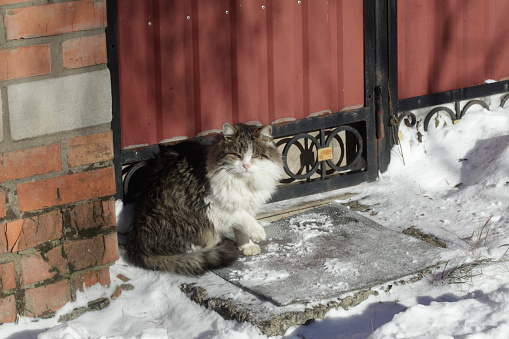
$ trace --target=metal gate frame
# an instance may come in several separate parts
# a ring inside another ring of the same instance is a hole
[[[384,125],[396,127],[390,129],[391,136],[389,141],[392,145],[398,139],[397,132],[400,125],[403,120],[408,127],[414,127],[416,124],[416,116],[410,111],[427,107],[435,107],[430,110],[424,120],[424,130],[427,130],[427,125],[433,115],[441,111],[447,112],[453,121],[460,119],[473,104],[478,104],[489,109],[486,103],[478,98],[509,92],[509,80],[505,80],[492,83],[488,83],[425,95],[398,100],[398,32],[397,9],[397,0],[388,0],[379,2],[386,7],[382,9],[385,14],[387,22],[387,40],[388,52],[387,77],[381,85],[387,93],[385,99],[392,103],[391,111],[385,116]],[[509,100],[509,94],[502,96],[501,107]],[[454,103],[454,111],[442,105]],[[460,102],[470,100],[461,109]]]
[[[420,108],[443,105],[449,103],[456,103],[456,112],[442,106],[429,113],[430,116],[441,110],[447,111],[453,119],[460,119],[465,112],[461,110],[458,102],[501,93],[509,92],[509,80],[463,88],[399,100],[398,95],[398,45],[397,0],[364,0],[364,107],[353,110],[339,112],[281,124],[273,125],[273,133],[275,138],[290,137],[289,144],[300,138],[306,138],[318,149],[329,146],[331,135],[345,129],[354,130],[353,134],[362,137],[359,140],[366,163],[364,169],[350,171],[346,168],[339,168],[339,172],[346,170],[342,175],[326,176],[326,167],[331,165],[329,160],[318,161],[311,167],[311,172],[320,174],[321,179],[310,180],[308,175],[296,177],[303,178],[307,176],[307,180],[281,186],[274,197],[274,201],[356,185],[362,182],[376,180],[378,171],[385,172],[390,160],[390,149],[397,141],[397,134],[400,123],[404,121],[409,126],[415,125],[415,115],[409,111]],[[115,167],[118,198],[123,198],[122,167],[149,159],[159,154],[159,146],[155,145],[136,150],[121,150],[120,132],[119,69],[118,65],[116,1],[107,1],[108,26],[107,30],[108,64],[112,82],[112,108],[113,112],[112,129],[114,133]],[[318,132],[319,137],[313,137],[310,132]],[[509,99],[509,94],[502,98],[503,103]]]
[[[291,137],[308,139],[317,150],[329,146],[334,135],[341,131],[348,131],[357,138],[358,153],[353,162],[344,167],[340,167],[329,160],[316,161],[310,172],[305,175],[307,180],[281,186],[273,197],[273,201],[283,200],[299,196],[332,190],[355,185],[365,181],[371,181],[376,179],[378,170],[376,135],[374,112],[375,100],[374,96],[375,74],[375,0],[364,0],[364,87],[365,91],[364,106],[360,108],[273,125],[273,134],[275,138]],[[116,173],[117,199],[122,199],[124,188],[123,180],[123,167],[144,161],[154,157],[161,151],[158,144],[135,150],[121,149],[121,140],[118,55],[117,44],[117,10],[115,1],[107,1],[108,27],[106,31],[108,54],[108,66],[110,70],[112,82],[112,107],[113,113],[112,128],[114,132],[115,167]],[[356,163],[361,153],[365,161],[362,169],[351,169],[352,165]],[[343,171],[340,175],[327,176],[331,171],[331,166],[336,173]],[[314,173],[320,174],[321,179],[308,179]],[[315,139],[310,133],[319,133],[320,137]]]
[[[348,166],[354,166],[358,158],[359,153],[363,153],[367,164],[363,170],[343,173],[339,175],[327,177],[325,173],[327,165],[338,171],[350,168],[338,168],[328,160],[317,161],[314,167],[315,172],[321,173],[321,180],[303,181],[279,187],[272,200],[276,201],[353,186],[368,181],[376,180],[379,169],[379,161],[389,157],[390,152],[379,153],[377,150],[378,146],[384,143],[384,136],[377,132],[377,122],[375,118],[375,88],[378,47],[375,43],[378,37],[376,18],[375,14],[377,10],[376,6],[377,0],[364,0],[364,107],[353,110],[343,111],[327,115],[303,119],[295,122],[273,126],[273,134],[276,139],[287,136],[293,136],[292,141],[302,137],[309,138],[308,132],[320,130],[320,140],[311,137],[317,148],[329,146],[330,141],[339,130],[350,129],[356,135],[361,135],[362,139],[356,138],[363,150],[358,150],[357,156]],[[325,129],[334,128],[335,130],[326,137]],[[314,173],[307,173],[308,178]]]

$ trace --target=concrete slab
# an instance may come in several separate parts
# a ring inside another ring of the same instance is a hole
[[[333,203],[271,223],[266,229],[268,240],[261,243],[262,255],[243,257],[232,266],[214,271],[222,278],[280,306],[332,298],[348,292],[363,289],[418,272],[435,264],[438,258],[438,249],[415,238],[385,228],[370,219],[351,211],[338,203]]]
[[[194,301],[217,312],[226,319],[248,322],[258,327],[267,336],[283,335],[289,327],[304,324],[316,319],[322,319],[331,308],[349,308],[361,303],[370,296],[389,289],[390,285],[412,283],[431,273],[431,267],[435,267],[439,259],[440,249],[411,236],[390,230],[336,202],[316,207],[273,222],[265,227],[269,240],[260,243],[262,254],[250,257],[243,257],[233,265],[197,278],[186,278],[180,288]]]

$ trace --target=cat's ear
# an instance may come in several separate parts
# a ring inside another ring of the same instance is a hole
[[[272,142],[273,139],[272,134],[272,127],[271,125],[267,125],[262,128],[258,129],[256,136],[266,142]]]
[[[233,126],[226,122],[224,122],[223,127],[223,137],[224,135],[225,139],[228,139],[234,136],[237,132],[237,131]]]

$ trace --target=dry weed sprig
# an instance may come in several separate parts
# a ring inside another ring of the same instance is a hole
[[[401,144],[401,140],[397,140],[396,139],[396,135],[398,135],[398,127],[397,129],[395,125],[394,123],[399,124],[400,123],[394,114],[393,110],[393,106],[392,97],[390,89],[390,85],[389,81],[387,84],[389,91],[388,89],[389,109],[389,113],[391,118],[391,122],[395,122],[391,124],[392,133],[393,141],[395,145],[398,145],[398,152],[400,155],[402,159],[403,165],[406,166],[405,159],[402,146]],[[399,139],[399,135],[398,138]]]
[[[459,265],[455,267],[451,270],[444,274],[442,280],[447,282],[449,284],[462,284],[468,282],[473,283],[473,278],[482,275],[482,266],[492,261],[488,259],[482,259],[480,260],[476,260],[472,262]],[[474,271],[474,269],[480,267],[480,271]]]
[[[473,231],[468,243],[465,256],[470,256],[473,260],[458,265],[448,270],[447,268],[449,261],[446,262],[439,279],[436,273],[437,267],[435,268],[434,281],[442,281],[451,284],[462,284],[466,283],[470,284],[470,288],[474,283],[474,278],[483,276],[483,269],[486,265],[495,264],[502,265],[507,268],[506,263],[508,261],[501,259],[506,255],[509,250],[509,247],[499,260],[495,260],[490,258],[483,258],[479,255],[475,256],[477,251],[481,245],[487,246],[491,226],[490,224],[491,216],[478,231]],[[509,246],[509,244],[500,245],[499,248]]]
[[[471,256],[474,257],[477,250],[482,242],[482,236],[485,229],[488,226],[491,219],[491,215],[482,227],[478,234],[477,240],[473,249],[472,252]],[[467,255],[469,248],[470,250],[470,245],[474,236],[475,232],[475,230],[474,230],[469,240],[465,254],[466,255]],[[488,238],[489,232],[491,226],[489,226],[486,233],[484,237],[484,245],[486,246]]]
[[[503,247],[507,247],[505,246],[509,247],[509,244],[502,244],[504,245],[500,245],[499,248]],[[509,250],[509,248],[508,248],[501,257],[502,258],[506,255]]]

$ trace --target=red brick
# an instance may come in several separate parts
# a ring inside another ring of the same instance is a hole
[[[23,257],[21,261],[21,284],[26,285],[53,278],[56,274],[50,265],[44,260],[39,252]]]
[[[69,139],[69,145],[70,149],[69,154],[69,166],[71,167],[108,161],[113,159],[113,151],[112,132],[107,132],[107,133],[83,136]]]
[[[6,216],[7,209],[6,200],[6,196],[5,191],[0,188],[0,218],[2,218]]]
[[[108,226],[112,226],[116,225],[116,218],[115,201],[113,197],[112,199],[105,201],[102,202],[102,204],[103,216],[105,221]]]
[[[25,219],[14,220],[5,224],[0,224],[0,253],[22,251],[26,249],[34,247],[45,242],[58,239],[62,237],[62,217],[60,211],[54,211],[49,213]]]
[[[17,220],[10,222],[7,223],[6,226],[5,236],[7,241],[7,250],[10,252],[18,252],[19,242],[21,235],[23,223],[24,222],[21,218],[20,220]]]
[[[0,183],[4,182],[5,180],[5,174],[3,160],[3,153],[0,153]]]
[[[26,290],[25,293],[25,304],[24,315],[33,317],[54,312],[71,300],[70,286],[68,280],[64,280],[52,284]]]
[[[89,267],[105,265],[106,264],[115,262],[118,258],[118,247],[117,234],[113,233],[108,235],[99,235],[94,238],[78,241],[64,245],[64,251],[68,261],[71,270],[75,272]]]
[[[3,60],[0,64],[0,81],[19,78],[51,73],[50,44],[41,45],[21,47],[14,49],[8,49],[0,50],[0,60]]]
[[[51,144],[53,145],[42,146],[3,154],[3,162],[5,178],[6,180],[10,180],[29,177],[41,174],[44,174],[61,171],[61,161],[60,144]]]
[[[69,69],[77,68],[107,63],[107,58],[105,38],[105,34],[100,34],[102,35],[91,36],[68,40],[62,43],[62,55],[64,68]]]
[[[7,224],[0,224],[0,255],[4,253],[8,252],[7,246],[7,242],[6,235]]]
[[[95,238],[78,241],[64,245],[64,251],[68,259],[69,266],[72,271],[78,271],[93,266],[99,266],[103,264],[103,260],[105,249],[104,239],[102,235],[94,237]]]
[[[0,292],[3,292],[12,289],[16,287],[14,265],[13,261],[8,263],[0,264]]]
[[[17,313],[16,310],[16,301],[14,296],[10,294],[10,296],[3,298],[0,299],[0,324],[4,323],[13,322],[16,320]]]
[[[25,256],[21,258],[21,284],[24,285],[31,284],[53,278],[57,273],[64,274],[70,273],[67,266],[67,260],[63,258],[62,251],[62,245],[49,251],[45,254],[46,260],[41,254],[41,252],[37,252],[33,254]]]
[[[122,290],[121,286],[116,286],[116,288],[114,292],[111,296],[112,301],[113,300],[116,299],[121,295],[122,291]]]
[[[27,0],[0,0],[0,6],[6,5],[9,4],[24,2],[27,2]]]
[[[97,197],[103,197],[115,194],[115,183],[113,166],[108,168],[68,175],[59,177],[21,184],[17,186],[18,202],[20,211],[25,211],[38,210],[44,208]]]
[[[18,251],[22,251],[26,249],[31,248],[49,241],[60,239],[63,233],[62,216],[61,212],[58,210],[30,218],[24,219],[22,225],[22,232],[18,244]]]
[[[71,223],[76,229],[81,230],[102,227],[109,227],[115,225],[114,200],[112,199],[104,202],[97,201],[77,206],[71,211]]]
[[[103,264],[112,263],[113,263],[119,259],[118,246],[118,241],[117,234],[116,232],[104,236],[104,243],[105,251],[102,262]]]
[[[110,277],[109,267],[85,273],[80,275],[75,278],[75,284],[76,290],[84,291],[84,287],[90,287],[98,283],[104,286],[109,286],[111,282]]]
[[[101,28],[106,26],[106,9],[105,2],[100,2],[93,0],[78,1],[59,3],[55,3],[39,6],[7,10],[6,14],[4,18],[7,35],[7,40],[45,36],[91,29]]]
[[[59,273],[64,274],[70,273],[68,266],[67,259],[63,257],[63,246],[58,246],[48,251],[46,254],[48,264],[54,269],[58,271]]]

